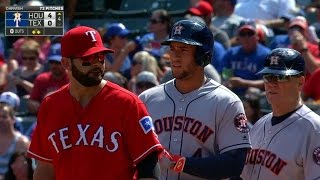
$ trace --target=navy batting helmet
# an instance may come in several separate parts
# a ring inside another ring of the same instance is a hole
[[[287,48],[277,48],[271,51],[271,52],[266,58],[264,69],[263,69],[257,73],[260,74],[267,74],[286,75],[296,75],[304,73],[305,63],[303,58],[299,52],[293,49]]]
[[[199,22],[191,20],[182,20],[177,22],[173,25],[173,26],[170,33],[169,39],[163,42],[162,41],[162,45],[170,45],[171,42],[178,42],[185,43],[185,44],[197,46],[196,55],[196,60],[199,65],[204,67],[205,66],[210,63],[213,55],[213,37],[212,33],[209,28],[205,25]]]

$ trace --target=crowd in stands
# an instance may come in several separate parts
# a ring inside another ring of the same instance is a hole
[[[181,16],[173,18],[171,10],[150,8],[147,15],[143,17],[145,24],[134,24],[142,29],[146,28],[146,33],[138,33],[129,28],[124,21],[115,19],[111,22],[96,25],[106,46],[116,51],[106,56],[106,70],[104,78],[121,86],[133,92],[138,95],[145,90],[166,82],[173,78],[169,63],[168,46],[162,46],[161,42],[169,38],[169,30],[176,19],[191,19],[207,25],[213,33],[214,41],[214,56],[210,63],[205,69],[205,75],[229,88],[239,96],[243,101],[248,120],[253,124],[264,114],[271,110],[265,97],[262,76],[256,74],[263,66],[264,59],[271,50],[280,47],[288,47],[299,51],[304,58],[306,65],[307,79],[302,94],[307,105],[319,113],[320,101],[320,39],[320,0],[311,0],[307,5],[295,0],[191,0]],[[51,37],[41,36],[12,38],[3,36],[4,32],[0,32],[0,94],[0,147],[0,178],[9,179],[21,177],[32,179],[32,161],[24,154],[28,146],[36,120],[37,112],[43,98],[68,83],[68,78],[64,69],[61,64],[61,52],[60,37]],[[88,25],[86,24],[75,24],[77,10],[84,8],[83,2],[91,3],[96,1],[69,0],[66,4],[66,25],[65,30],[76,25]],[[4,6],[26,3],[33,3],[61,5],[58,1],[42,1],[32,0],[28,2],[16,0],[0,3],[0,18],[4,19]],[[105,8],[119,8],[126,0],[113,3],[104,1]],[[86,6],[94,9],[95,6],[91,5]],[[172,0],[173,4],[181,2]],[[314,14],[314,19],[310,18]]]

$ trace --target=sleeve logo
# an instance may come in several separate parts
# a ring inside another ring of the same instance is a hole
[[[318,147],[314,150],[313,154],[313,158],[316,164],[319,165],[320,165],[320,147]]]
[[[154,129],[151,117],[150,116],[147,116],[143,117],[140,121],[139,119],[139,123],[141,127],[145,134],[147,134],[149,131],[154,130]]]
[[[245,133],[249,132],[249,128],[247,123],[247,119],[245,115],[246,114],[240,113],[235,117],[234,122],[234,124],[237,130],[241,132],[241,133]]]

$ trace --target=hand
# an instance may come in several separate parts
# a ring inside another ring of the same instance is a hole
[[[129,41],[125,46],[124,48],[127,53],[129,53],[135,50],[136,48],[137,47],[135,42],[133,41]]]
[[[162,154],[160,156],[160,163],[165,167],[169,168],[174,171],[177,172],[182,172],[186,161],[186,158],[179,155],[170,154],[168,151],[164,150]]]
[[[289,34],[289,36],[292,46],[292,48],[298,51],[303,49],[307,47],[307,42],[303,35],[298,31],[293,31],[293,32]]]

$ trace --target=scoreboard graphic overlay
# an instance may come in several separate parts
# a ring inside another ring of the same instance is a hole
[[[64,7],[62,6],[20,6],[10,6],[6,7],[5,18],[5,35],[8,36],[63,36],[64,30],[63,32],[64,22]]]

